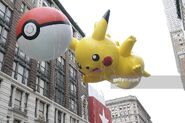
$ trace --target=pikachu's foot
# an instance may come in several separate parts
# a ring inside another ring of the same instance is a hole
[[[139,64],[140,65],[136,65],[132,68],[134,72],[139,73],[141,73],[142,69],[141,65]]]
[[[143,74],[144,77],[148,77],[151,76],[148,72],[144,71]]]

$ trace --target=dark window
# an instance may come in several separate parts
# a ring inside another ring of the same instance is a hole
[[[70,97],[69,102],[70,110],[75,113],[77,113],[77,99],[75,98]]]
[[[6,44],[8,34],[8,30],[0,24],[0,45],[2,49],[4,49]]]
[[[29,69],[28,66],[21,64],[20,60],[19,62],[17,61],[18,62],[14,62],[13,65],[13,70],[12,77],[17,80],[17,81],[22,83],[26,85],[27,85],[29,73]]]
[[[71,94],[75,96],[77,95],[77,88],[75,84],[74,83],[70,83],[70,86]]]
[[[58,104],[63,105],[64,103],[64,91],[59,89],[60,88],[56,88],[55,93],[55,100]]]
[[[56,68],[61,70],[62,71],[66,70],[65,69],[65,62],[64,58],[60,57],[58,57],[56,61]]]
[[[49,67],[50,69],[50,64],[47,62],[42,61],[37,63],[39,64],[37,65],[38,69],[36,84],[36,90],[41,94],[45,96],[48,96],[49,82],[50,76],[49,72],[50,74],[50,70]]]
[[[13,123],[21,123],[21,120],[14,119]]]
[[[21,49],[20,51],[20,47],[19,49],[18,44],[16,44],[16,47],[15,52],[16,58],[14,59],[18,59],[22,61],[23,62],[25,62],[25,64],[29,65],[30,61],[30,58],[27,56],[26,55]]]
[[[81,98],[82,104],[82,118],[87,119],[88,117],[87,103],[86,96],[84,94]]]
[[[9,106],[12,106],[12,99],[13,91],[14,87],[12,85],[11,88],[9,101]]]
[[[56,69],[56,74],[55,83],[56,83],[55,90],[55,101],[60,104],[63,105],[64,101],[64,91],[65,87],[64,89],[65,75],[63,73],[57,70]]]
[[[20,49],[16,43],[16,45],[15,54],[13,66],[12,77],[20,82],[26,85],[27,85],[28,79],[30,68],[30,58],[25,55],[25,53],[23,53]]]
[[[37,113],[38,103],[38,99],[36,97],[35,104],[35,117],[37,117]]]
[[[35,4],[36,2],[36,0],[31,0],[32,4]]]
[[[49,105],[47,105],[46,110],[46,120],[48,123],[49,118],[48,120],[49,116],[48,118]]]
[[[79,122],[74,118],[70,117],[70,123],[74,123]]]
[[[62,112],[58,111],[58,123],[62,123],[62,119],[61,121],[62,116]]]
[[[0,52],[0,70],[1,70],[3,63],[4,53]]]
[[[21,106],[22,96],[22,91],[21,91],[17,89],[15,94],[15,98],[14,107],[17,109],[21,110]]]
[[[3,25],[8,28],[10,28],[8,26],[10,25],[11,15],[12,14],[10,10],[6,5],[1,2],[0,3],[0,21],[1,25]]]
[[[49,89],[48,85],[48,81],[44,80],[43,78],[37,77],[36,83],[36,87],[37,93],[38,91],[41,95],[48,96],[48,87]]]
[[[71,65],[69,68],[70,75],[70,79],[71,78],[74,80],[76,80],[77,72]]]
[[[70,62],[75,63],[75,56],[73,52],[69,50],[69,58]]]
[[[24,13],[29,10],[29,9],[25,3],[22,3],[21,6],[21,13]]]
[[[15,1],[16,0],[12,0],[10,1],[14,3]]]
[[[175,2],[176,2],[177,16],[180,20],[181,19],[181,15],[180,4],[180,0],[176,0]]]
[[[28,96],[29,96],[26,92],[24,99],[25,97],[24,102],[25,100],[24,105],[24,112],[27,112],[27,108]]]
[[[40,63],[39,61],[37,65],[38,69],[38,72],[44,76],[47,77],[49,76],[49,66],[50,66],[48,62],[42,61]]]
[[[44,106],[45,104],[44,103],[40,101],[39,106],[39,112],[38,113],[40,117],[44,117]]]
[[[47,7],[52,5],[52,2],[49,0],[43,0],[43,2],[42,6],[43,6]]]

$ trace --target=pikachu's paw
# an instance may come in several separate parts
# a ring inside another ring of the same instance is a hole
[[[130,41],[136,42],[134,41],[136,41],[136,37],[131,35],[132,36],[129,36],[127,40]]]

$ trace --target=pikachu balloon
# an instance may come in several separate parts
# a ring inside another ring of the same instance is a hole
[[[144,70],[144,63],[142,59],[138,56],[132,54],[132,49],[137,39],[133,36],[129,36],[121,45],[117,42],[114,42],[111,40],[109,35],[106,35],[106,32],[108,24],[110,12],[110,10],[108,10],[104,15],[102,19],[97,23],[95,25],[93,34],[89,37],[85,37],[80,40],[80,41],[74,38],[73,39],[70,45],[70,48],[74,50],[77,62],[78,65],[80,69],[84,74],[83,78],[85,83],[92,83],[99,82],[105,80],[109,81],[117,86],[121,88],[128,89],[135,87],[139,83],[142,76],[146,77],[150,76],[150,74]]]

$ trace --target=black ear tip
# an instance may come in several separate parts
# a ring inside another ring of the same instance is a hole
[[[110,13],[110,9],[108,9],[104,15],[103,17],[107,22],[108,24]]]

